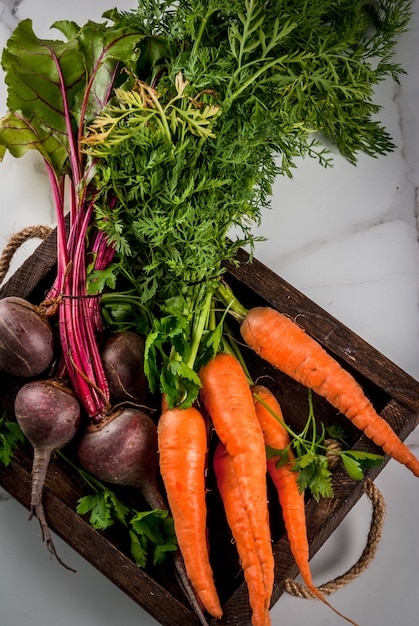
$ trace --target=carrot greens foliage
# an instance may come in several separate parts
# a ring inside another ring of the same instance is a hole
[[[135,11],[121,12],[115,9],[104,14],[119,28],[140,32],[139,58],[129,77],[86,130],[82,139],[83,150],[91,161],[98,193],[95,199],[95,222],[115,247],[115,273],[129,289],[137,292],[148,327],[146,367],[151,387],[166,393],[169,405],[190,406],[198,395],[197,363],[202,364],[207,333],[212,330],[211,313],[217,306],[215,295],[227,261],[234,262],[238,247],[245,245],[253,252],[262,211],[269,208],[273,182],[281,175],[290,176],[300,157],[315,157],[323,167],[331,165],[331,155],[326,146],[332,143],[354,164],[360,151],[375,156],[393,150],[391,138],[375,117],[380,108],[373,100],[375,86],[390,74],[396,81],[402,70],[392,59],[395,38],[405,29],[409,18],[408,2],[382,2],[379,9],[360,0],[267,3],[256,0],[164,1],[144,0]]]

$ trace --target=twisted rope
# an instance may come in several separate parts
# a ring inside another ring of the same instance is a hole
[[[368,497],[372,506],[372,516],[370,528],[367,539],[366,545],[358,561],[343,574],[328,582],[318,587],[321,594],[327,596],[344,587],[361,575],[371,563],[375,556],[379,541],[380,541],[385,514],[385,503],[381,493],[371,480],[367,479],[364,485],[364,490]],[[284,586],[285,591],[291,595],[302,598],[309,599],[316,598],[306,586],[291,579],[286,579]]]
[[[0,284],[2,283],[9,269],[13,257],[18,248],[29,239],[38,238],[43,240],[47,238],[52,231],[50,227],[42,225],[37,225],[35,226],[30,226],[25,228],[13,235],[12,235],[4,248],[0,257]]]

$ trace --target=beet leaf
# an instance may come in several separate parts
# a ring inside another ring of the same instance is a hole
[[[53,25],[67,40],[40,39],[35,34],[30,20],[23,20],[14,30],[2,55],[2,63],[8,87],[8,112],[0,123],[0,158],[8,149],[14,157],[21,157],[28,149],[38,150],[43,158],[50,180],[57,215],[57,279],[47,298],[59,298],[60,335],[63,348],[64,364],[76,393],[90,416],[100,415],[108,403],[108,389],[97,345],[97,334],[100,327],[100,314],[97,298],[87,299],[87,269],[89,253],[95,260],[94,269],[105,270],[113,255],[113,246],[108,244],[107,238],[90,225],[95,191],[92,181],[92,163],[80,149],[80,139],[87,125],[102,109],[112,95],[116,78],[119,85],[128,80],[138,58],[137,44],[144,37],[138,31],[126,26],[111,28],[105,23],[87,22],[81,29],[75,22],[59,21]],[[67,235],[64,213],[66,190],[69,195],[71,229]]]

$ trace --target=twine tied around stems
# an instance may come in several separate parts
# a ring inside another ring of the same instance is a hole
[[[18,248],[29,239],[38,238],[42,240],[46,239],[52,231],[52,228],[42,225],[37,225],[31,226],[25,228],[11,236],[3,250],[0,259],[0,284],[2,283],[9,269],[13,257]]]
[[[372,518],[366,544],[364,549],[358,561],[348,569],[345,573],[326,583],[317,587],[322,595],[327,596],[344,587],[361,575],[373,560],[381,537],[385,514],[385,503],[382,494],[372,480],[367,479],[364,484],[364,490],[370,501],[372,508]],[[306,586],[291,579],[285,579],[284,588],[287,593],[293,596],[308,599],[316,598]]]

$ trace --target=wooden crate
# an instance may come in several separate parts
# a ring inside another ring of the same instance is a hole
[[[268,304],[293,317],[352,373],[363,387],[378,411],[392,426],[402,440],[416,427],[419,413],[419,383],[331,316],[258,261],[249,264],[246,252],[239,252],[239,267],[229,267],[226,278],[244,305]],[[55,458],[49,468],[44,494],[44,505],[49,526],[72,547],[163,625],[196,626],[199,622],[188,606],[176,584],[171,570],[144,571],[138,568],[131,559],[127,547],[115,531],[101,532],[93,529],[85,518],[74,513],[78,498],[86,493],[86,487],[79,477],[59,458]],[[221,621],[212,620],[210,624],[244,626],[251,623],[247,596],[234,548],[224,521],[222,508],[215,489],[209,492],[209,537],[216,582],[223,603],[224,615]],[[334,498],[307,502],[306,512],[311,555],[315,554],[336,528],[363,493],[363,484],[349,479],[346,473],[338,467],[333,478]],[[0,290],[0,297],[18,295],[34,302],[42,300],[54,277],[56,234],[52,234],[35,252]],[[284,413],[294,428],[301,428],[307,417],[307,390],[264,363],[250,351],[244,352],[254,379],[267,375],[281,402]],[[30,446],[22,446],[8,468],[1,468],[0,484],[25,507],[29,508],[32,454]],[[285,534],[279,506],[272,505],[271,517],[276,567],[273,603],[277,602],[283,592],[284,579],[298,574]],[[380,452],[368,439],[360,435],[345,418],[337,417],[335,409],[317,395],[314,399],[316,416],[325,423],[339,422],[346,430],[354,447],[371,452]],[[0,395],[4,407],[11,410],[14,397],[22,381],[3,375],[0,379]],[[385,464],[366,472],[366,477],[374,479]]]

